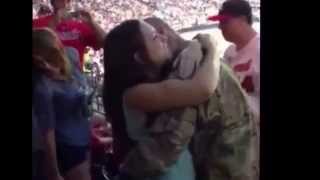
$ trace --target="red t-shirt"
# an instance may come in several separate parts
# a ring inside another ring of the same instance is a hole
[[[80,58],[80,68],[82,71],[83,64],[83,60],[84,52],[86,47],[89,46],[97,50],[97,40],[92,28],[86,24],[82,22],[74,20],[67,20],[60,22],[54,29],[57,34],[64,45],[67,46],[73,47],[78,50]],[[40,18],[33,20],[33,28],[47,27],[49,23],[53,16],[49,14],[49,16],[40,17]]]

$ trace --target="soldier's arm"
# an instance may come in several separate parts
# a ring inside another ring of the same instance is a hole
[[[206,49],[214,49],[212,50],[207,50],[205,55],[203,64],[202,65],[191,79],[187,80],[170,79],[157,83],[149,83],[141,84],[127,90],[124,96],[126,103],[130,106],[145,112],[151,112],[164,111],[176,108],[201,104],[209,98],[214,92],[217,86],[218,77],[219,73],[220,63],[218,56],[215,50],[216,49],[216,45],[213,40],[209,37],[203,37],[200,41]],[[210,40],[205,41],[206,38]]]
[[[177,113],[164,112],[157,116],[152,126],[148,131],[152,132],[152,137],[147,141],[140,141],[130,152],[127,156],[126,159],[122,165],[121,171],[125,172],[136,179],[141,179],[147,177],[157,176],[166,172],[172,164],[174,164],[178,158],[181,152],[189,141],[193,133],[193,126],[185,127],[186,124],[190,124],[190,122],[181,122],[183,121],[190,121],[190,118],[195,120],[194,114],[188,114],[184,116],[185,112],[185,108],[182,110],[173,110]],[[189,79],[193,75],[203,58],[203,55],[200,43],[196,40],[190,42],[188,46],[184,49],[174,61],[173,65],[175,70],[170,73],[170,78]],[[179,122],[179,126],[171,130],[171,133],[167,132],[164,136],[162,132],[162,125],[167,123],[168,119]],[[175,132],[179,132],[180,138],[176,140]],[[187,115],[188,120],[185,119]],[[178,127],[183,127],[182,129]],[[176,143],[179,142],[179,145]]]
[[[174,62],[175,62],[173,66],[175,67],[173,72],[170,73],[170,78],[183,79],[191,79],[193,75],[194,75],[200,64],[202,59],[204,58],[203,53],[201,49],[201,44],[196,40],[192,40],[194,41],[190,41],[189,45],[183,50],[175,60]]]

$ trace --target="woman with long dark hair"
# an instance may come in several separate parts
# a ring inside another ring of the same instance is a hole
[[[144,125],[147,116],[153,113],[191,105],[199,104],[206,100],[214,91],[216,87],[212,82],[214,74],[212,67],[206,66],[202,68],[189,80],[181,80],[175,79],[165,80],[170,72],[171,64],[173,56],[168,46],[166,37],[160,34],[150,25],[143,21],[135,20],[130,20],[122,23],[111,31],[106,38],[104,49],[105,57],[104,56],[105,67],[104,98],[105,111],[111,117],[114,137],[114,152],[119,165],[122,163],[126,155],[134,145],[137,142],[149,137],[148,132]],[[177,171],[169,176],[165,174],[156,178],[165,179],[175,179],[180,177],[194,180],[194,173],[191,156],[187,148],[181,155],[178,160],[175,168]],[[136,97],[132,97],[139,88],[144,88],[146,92],[153,96],[142,96],[141,103],[136,103]]]

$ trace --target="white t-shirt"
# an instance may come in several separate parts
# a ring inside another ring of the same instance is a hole
[[[234,45],[229,46],[225,52],[224,57],[225,62],[233,69],[240,82],[248,94],[248,98],[250,105],[255,113],[256,113],[259,118],[260,114],[260,37],[258,34],[252,38],[246,46],[241,49],[237,51],[236,46]]]

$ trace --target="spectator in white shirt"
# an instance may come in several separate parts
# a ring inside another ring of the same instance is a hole
[[[226,63],[229,64],[234,71],[240,82],[242,86],[248,94],[248,100],[250,101],[252,109],[255,113],[259,119],[260,115],[259,110],[260,112],[260,37],[257,33],[252,26],[253,21],[252,10],[249,3],[245,0],[228,0],[223,3],[218,15],[209,17],[209,20],[215,21],[219,21],[219,26],[226,41],[233,43],[225,52],[224,58]]]

